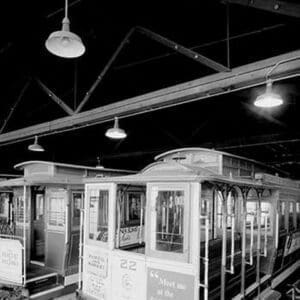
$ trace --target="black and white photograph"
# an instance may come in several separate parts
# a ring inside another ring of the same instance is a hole
[[[49,0],[35,1],[1,1],[0,10],[0,300],[288,300],[300,300],[300,0],[243,0],[153,1]]]

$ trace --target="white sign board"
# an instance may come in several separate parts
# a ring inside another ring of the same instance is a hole
[[[19,240],[0,239],[0,279],[13,282],[13,283],[22,284],[22,245]]]
[[[142,255],[141,257],[128,255],[121,255],[117,255],[112,257],[112,285],[113,289],[112,296],[112,300],[138,300],[145,299],[146,295],[146,266],[145,259]]]
[[[108,298],[109,281],[108,274],[108,254],[102,251],[98,248],[94,248],[86,247],[84,250],[84,258],[83,281],[83,292],[99,300],[107,300]]]
[[[144,227],[138,226],[132,226],[130,227],[126,227],[120,228],[120,247],[125,246],[136,244],[138,244],[140,241],[143,242],[143,240],[139,238],[144,236],[143,230],[144,232]]]

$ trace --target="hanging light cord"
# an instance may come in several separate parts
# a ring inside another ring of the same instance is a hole
[[[68,19],[68,0],[65,0],[65,18]]]

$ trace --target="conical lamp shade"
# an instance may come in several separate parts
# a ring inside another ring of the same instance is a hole
[[[84,46],[80,37],[74,33],[70,32],[69,24],[70,24],[69,20],[66,16],[63,20],[62,30],[54,32],[50,35],[46,41],[45,46],[49,52],[60,57],[69,58],[75,58],[80,56],[84,54],[85,50],[85,46]]]
[[[117,116],[115,119],[114,126],[113,128],[109,128],[106,132],[105,135],[110,138],[113,139],[121,139],[126,138],[127,134],[126,133],[123,129],[119,128],[118,120]]]
[[[39,137],[35,136],[35,140],[34,143],[28,146],[28,150],[36,152],[43,152],[45,151],[43,147],[42,146],[38,144],[38,138]]]
[[[265,108],[270,108],[282,105],[283,104],[283,100],[281,96],[278,94],[272,91],[272,83],[270,82],[267,83],[266,91],[265,93],[257,97],[254,103],[255,106]]]

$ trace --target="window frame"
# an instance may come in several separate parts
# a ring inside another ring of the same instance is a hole
[[[82,190],[72,190],[71,193],[71,230],[74,231],[81,229],[80,228],[80,212],[79,215],[79,221],[78,225],[75,225],[74,222],[75,221],[74,210],[75,206],[74,197],[75,194],[81,194],[80,209],[83,209],[84,203],[84,191]]]
[[[296,201],[296,229],[299,230],[300,228],[300,202],[298,201]]]
[[[108,249],[113,247],[113,240],[112,232],[114,231],[112,227],[115,221],[115,217],[113,214],[115,206],[115,191],[116,187],[114,183],[96,184],[91,183],[86,185],[85,192],[85,218],[84,225],[85,223],[84,237],[84,241],[85,245],[95,246],[103,248]],[[98,240],[94,240],[89,238],[90,214],[90,205],[89,199],[90,201],[91,192],[94,191],[100,192],[100,190],[108,191],[108,238],[106,242]]]
[[[46,191],[46,195],[45,197],[47,204],[47,214],[46,212],[47,217],[46,226],[47,226],[47,230],[51,231],[62,232],[60,233],[65,233],[66,227],[66,220],[67,222],[66,213],[66,208],[68,204],[68,191],[65,189],[51,189],[51,188]],[[60,199],[61,198],[63,198],[64,203],[63,204],[63,217],[64,221],[62,226],[60,225],[54,225],[50,224],[50,214],[51,212],[50,207],[51,203],[51,199],[56,198],[57,200],[57,197],[53,197],[57,194],[60,194],[61,193]]]
[[[147,184],[147,218],[149,221],[147,228],[147,234],[146,251],[147,255],[153,257],[166,259],[174,261],[189,262],[189,252],[191,248],[190,243],[190,238],[191,218],[189,218],[190,214],[191,201],[190,184],[181,182],[176,183],[174,182],[164,183],[153,183]],[[183,252],[179,253],[170,251],[161,251],[156,249],[156,228],[157,224],[156,201],[157,193],[161,191],[184,191],[184,202],[183,225]]]

